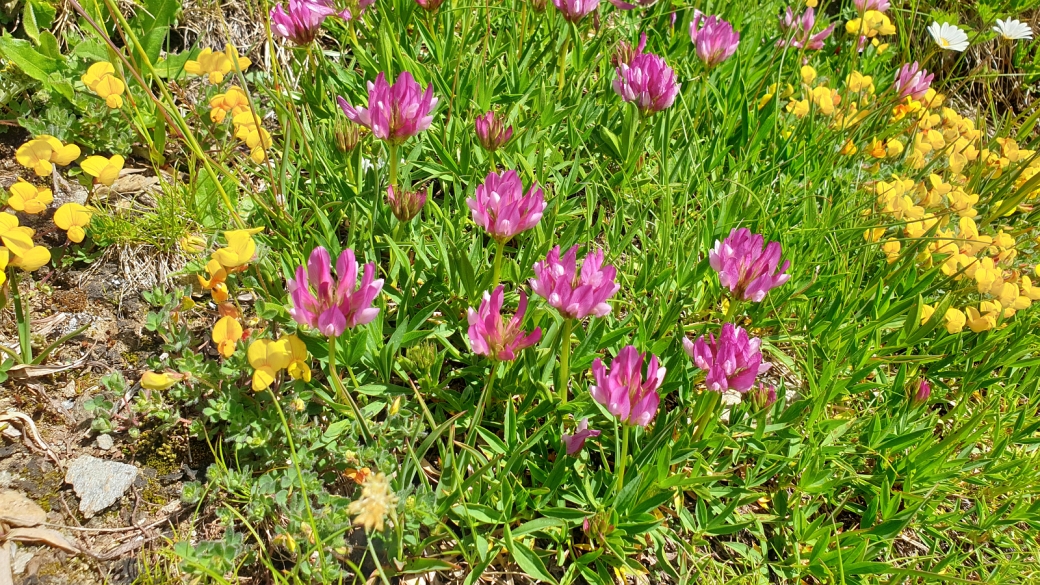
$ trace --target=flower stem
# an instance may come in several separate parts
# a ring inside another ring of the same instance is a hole
[[[734,322],[735,318],[739,311],[740,303],[739,299],[731,296],[728,309],[725,318],[725,322]]]
[[[391,144],[389,147],[389,158],[390,156],[389,165],[389,184],[397,190],[398,180],[398,150],[399,146]]]
[[[696,427],[692,441],[697,442],[703,437],[708,420],[712,417],[721,398],[721,393],[708,390],[702,396],[699,404],[701,411],[696,421]]]
[[[18,332],[21,354],[22,363],[26,364],[30,364],[33,359],[31,344],[31,315],[25,311],[22,302],[19,285],[20,281],[20,272],[16,269],[9,270],[12,294],[18,328]]]
[[[325,560],[324,545],[317,526],[311,506],[311,502],[301,469],[299,460],[288,422],[280,405],[279,398],[272,386],[271,391],[272,401],[280,418],[290,452],[290,456],[299,482],[300,493],[304,502],[309,522],[318,552],[321,570],[323,574],[325,566]]]
[[[563,92],[565,82],[566,60],[570,38],[568,34],[564,40],[560,50],[558,65],[558,92]]]
[[[570,352],[570,343],[573,324],[573,320],[569,318],[565,318],[561,333],[560,366],[559,396],[562,404],[566,404],[568,400],[569,364]]]
[[[498,285],[500,281],[501,269],[504,253],[504,246],[505,242],[501,241],[496,241],[496,254],[493,263],[493,268],[491,290],[494,290]]]
[[[338,373],[336,365],[336,353],[337,339],[334,337],[329,337],[329,363],[330,377],[332,380],[340,399],[347,403],[350,407],[358,421],[362,437],[367,445],[373,445],[372,437],[368,429],[362,413],[360,409],[352,397],[348,394]],[[353,374],[351,371],[351,376],[353,379]]]
[[[484,409],[488,398],[492,391],[497,369],[497,362],[493,361],[487,384],[484,389],[479,400],[468,430],[466,438],[466,444],[471,447],[475,442],[476,429],[482,421]]]
[[[616,475],[617,479],[616,492],[620,492],[624,485],[624,477],[627,464],[627,458],[628,454],[631,429],[630,425],[622,423],[622,441],[620,457],[616,464]]]

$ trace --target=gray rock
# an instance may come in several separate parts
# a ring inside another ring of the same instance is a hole
[[[110,435],[106,434],[102,434],[96,438],[97,446],[102,450],[107,451],[113,448],[114,444],[114,440]]]
[[[80,500],[80,510],[87,519],[116,502],[131,486],[140,471],[135,466],[113,461],[99,459],[88,455],[82,455],[70,464],[64,480],[71,484]]]

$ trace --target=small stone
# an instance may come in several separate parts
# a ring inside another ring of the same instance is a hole
[[[113,448],[114,444],[114,440],[110,435],[106,434],[102,434],[97,437],[96,440],[98,448],[104,451],[107,451]]]
[[[138,467],[118,462],[99,459],[89,455],[82,455],[70,464],[64,480],[71,484],[80,500],[80,511],[87,518],[112,505],[129,489],[139,472]]]

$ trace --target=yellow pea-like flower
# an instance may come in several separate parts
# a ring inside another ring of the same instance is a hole
[[[247,350],[247,358],[250,366],[254,368],[254,373],[252,379],[252,389],[257,392],[267,389],[275,380],[279,371],[286,368],[292,360],[289,350],[289,344],[282,340],[276,341],[265,339],[260,339],[250,344]]]
[[[26,272],[32,272],[37,270],[50,261],[51,257],[50,250],[44,246],[34,246],[22,254],[12,257],[9,262],[10,266],[16,267]]]
[[[226,269],[236,268],[245,265],[253,259],[256,249],[256,244],[252,237],[264,228],[254,228],[250,229],[235,230],[223,232],[227,243],[227,247],[216,250],[211,257],[218,262]]]
[[[308,361],[308,354],[305,343],[295,335],[289,335],[281,339],[286,342],[291,359],[286,372],[294,379],[301,379],[305,382],[310,382],[312,373]]]
[[[96,182],[107,186],[111,186],[119,175],[123,167],[125,160],[121,155],[114,155],[110,158],[95,155],[89,157],[80,164],[82,169],[86,174],[95,178]]]
[[[935,309],[933,306],[926,304],[922,304],[921,308],[920,317],[920,324],[925,325],[931,318],[935,311]]]
[[[234,354],[237,342],[242,340],[243,334],[243,329],[240,323],[234,318],[230,316],[224,316],[215,324],[212,333],[212,340],[217,346],[219,353],[227,359]]]
[[[92,91],[96,91],[96,87],[103,77],[115,74],[115,69],[112,63],[108,62],[96,62],[90,66],[85,74],[81,77],[81,81]]]
[[[951,307],[946,312],[944,316],[945,324],[948,333],[953,334],[960,333],[966,323],[966,317],[965,313],[955,308]]]
[[[227,301],[229,297],[229,292],[226,283],[220,282],[213,286],[210,291],[213,300],[217,303],[221,303]]]
[[[16,257],[22,256],[30,251],[34,246],[32,239],[33,231],[30,229],[19,226],[18,218],[14,215],[5,213],[0,213],[0,242],[10,251],[11,255]]]
[[[10,196],[8,200],[8,204],[12,209],[30,214],[38,214],[45,210],[49,204],[53,201],[53,195],[50,189],[39,187],[20,178],[10,189]]]
[[[39,176],[49,176],[53,170],[53,165],[66,166],[80,156],[81,152],[78,146],[73,144],[63,145],[57,138],[47,135],[41,135],[21,145],[16,152],[16,161],[23,166],[31,169]]]
[[[140,385],[144,388],[152,390],[165,390],[180,382],[182,376],[178,374],[175,375],[168,372],[159,372],[147,371],[142,376],[140,380]]]
[[[0,247],[0,286],[3,286],[7,278],[6,273],[6,269],[9,263],[10,255],[9,251],[5,247]]]
[[[228,114],[231,113],[233,119],[245,111],[249,111],[249,99],[240,87],[234,85],[229,87],[226,93],[218,94],[210,100],[211,111],[210,116],[211,121],[217,124],[222,123]]]
[[[94,89],[97,94],[106,101],[106,105],[112,109],[117,109],[122,107],[123,102],[121,97],[125,90],[125,85],[123,81],[113,75],[106,75],[99,80]]]
[[[204,290],[209,290],[217,285],[225,282],[227,277],[227,270],[215,259],[211,259],[206,266],[206,270],[209,276],[208,280],[200,275],[198,276],[199,282]]]
[[[85,228],[89,223],[93,212],[89,208],[77,203],[71,202],[62,205],[56,211],[53,220],[57,227],[67,232],[68,239],[76,244],[82,242],[85,236]]]

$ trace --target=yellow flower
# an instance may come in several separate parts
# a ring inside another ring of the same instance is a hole
[[[81,80],[91,91],[95,91],[97,85],[103,77],[115,74],[115,69],[112,63],[103,61],[92,64],[81,78]]]
[[[287,367],[292,360],[289,350],[288,343],[280,340],[276,341],[265,339],[260,339],[251,343],[247,350],[247,358],[250,366],[254,368],[252,379],[252,389],[257,392],[267,389],[275,380],[279,371]]]
[[[215,84],[221,83],[225,76],[236,69],[244,73],[252,62],[247,58],[238,56],[237,50],[231,45],[227,43],[225,52],[216,52],[209,48],[203,49],[195,60],[190,60],[185,63],[185,71],[190,74],[207,76],[210,83]]]
[[[212,333],[212,340],[217,346],[219,353],[226,358],[234,354],[237,342],[241,340],[243,336],[243,329],[240,323],[234,318],[230,316],[224,316],[215,324]]]
[[[17,183],[11,186],[8,204],[12,209],[30,214],[38,214],[45,210],[53,200],[52,190],[45,188],[36,186],[20,178]]]
[[[856,93],[865,92],[868,94],[872,94],[876,91],[871,76],[866,76],[857,71],[853,71],[846,79],[846,84],[850,92]]]
[[[875,228],[867,229],[863,234],[864,239],[868,242],[875,242],[879,241],[881,237],[885,234],[887,228],[881,227]]]
[[[73,144],[63,145],[58,139],[48,135],[41,135],[20,146],[16,152],[16,161],[23,166],[30,168],[39,176],[47,176],[51,174],[54,164],[61,166],[67,165],[79,157],[81,152],[78,146]]]
[[[142,376],[140,380],[140,385],[144,388],[151,390],[166,390],[179,382],[184,377],[179,374],[172,374],[169,372],[160,372],[146,371]]]
[[[891,158],[895,158],[904,152],[904,147],[903,143],[899,140],[894,138],[887,141],[886,148],[887,155]]]
[[[811,85],[816,78],[817,74],[816,70],[812,67],[808,65],[803,65],[800,69],[800,75],[802,82],[806,85]]]
[[[219,124],[223,122],[229,112],[233,119],[243,112],[249,111],[249,102],[248,98],[241,88],[235,85],[231,85],[226,93],[218,94],[213,97],[210,101],[211,110],[210,113],[210,118],[212,122]]]
[[[263,228],[251,228],[224,232],[227,243],[227,247],[216,250],[211,257],[226,269],[237,268],[245,265],[253,259],[256,249],[256,244],[252,236],[262,231]]]
[[[81,163],[81,169],[88,175],[95,177],[96,182],[107,186],[111,186],[119,175],[123,167],[125,161],[123,157],[119,155],[114,155],[108,159],[104,157],[95,155],[89,157]]]
[[[85,236],[85,231],[83,228],[89,224],[92,214],[91,210],[78,203],[71,202],[62,205],[56,211],[53,220],[57,227],[67,232],[67,236],[69,240],[75,243],[81,243]]]
[[[7,277],[6,272],[7,267],[9,263],[10,255],[9,251],[5,247],[0,247],[0,287],[2,287],[6,281]]]
[[[32,238],[33,233],[31,229],[19,226],[18,218],[14,215],[6,213],[0,213],[0,241],[10,252],[12,256],[21,256],[29,252],[34,246]]]
[[[983,301],[980,305],[980,310],[977,310],[973,307],[966,307],[967,316],[966,320],[969,327],[974,333],[979,333],[995,328],[1000,315],[1001,309],[1001,305],[996,302]]]
[[[123,81],[113,75],[106,75],[100,79],[93,89],[99,96],[105,100],[107,106],[112,109],[122,108],[123,102],[121,97],[125,90],[125,85]]]
[[[203,251],[206,247],[206,241],[202,238],[198,236],[189,234],[182,237],[178,242],[182,250],[188,253],[198,253]]]
[[[808,114],[809,110],[809,100],[791,100],[786,107],[786,110],[790,113],[794,114],[796,117],[801,118]]]
[[[850,156],[856,154],[858,151],[858,149],[852,140],[848,140],[843,146],[838,153],[844,156]]]
[[[226,283],[221,282],[212,286],[211,291],[210,289],[211,296],[216,303],[224,303],[229,297],[229,292]]]
[[[312,373],[308,361],[308,354],[306,346],[303,341],[295,335],[289,335],[281,339],[287,344],[291,359],[286,371],[294,380],[301,379],[305,382],[310,382]]]
[[[920,323],[923,327],[931,318],[934,313],[935,309],[933,306],[926,304],[922,304],[921,308],[920,317]]]
[[[977,284],[978,293],[985,294],[992,291],[998,293],[1002,288],[1004,283],[1001,270],[995,266],[992,258],[986,257],[979,262],[973,276]]]
[[[958,309],[951,307],[946,312],[944,316],[945,324],[948,333],[953,334],[961,332],[966,322],[966,317],[964,313]]]
[[[898,240],[888,239],[882,246],[882,251],[886,254],[888,263],[890,264],[896,262],[899,258],[901,248],[901,244]]]
[[[829,116],[833,114],[836,106],[840,103],[841,98],[837,91],[823,86],[819,86],[812,89],[810,93],[810,97],[815,104],[819,107],[822,113]]]
[[[200,275],[196,277],[204,290],[209,290],[218,284],[225,282],[227,277],[227,272],[220,262],[215,259],[211,259],[206,266],[206,270],[209,276],[208,280]]]
[[[244,142],[251,151],[250,156],[258,165],[266,159],[266,150],[270,148],[272,144],[271,134],[261,126],[256,125],[257,118],[250,109],[237,114],[233,119],[236,131],[235,136]]]

